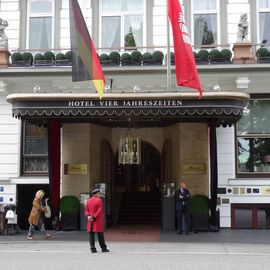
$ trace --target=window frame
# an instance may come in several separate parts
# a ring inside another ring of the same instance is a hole
[[[221,24],[220,3],[220,1],[219,0],[215,0],[216,2],[216,9],[214,10],[194,10],[194,0],[192,0],[191,3],[191,25],[190,29],[191,41],[195,48],[199,49],[203,47],[216,47],[220,44],[221,38],[220,28]],[[213,15],[217,15],[217,39],[216,43],[207,45],[199,45],[194,43],[194,20],[194,15],[200,15],[198,14]]]
[[[55,41],[55,17],[55,0],[27,0],[26,22],[26,48],[29,49],[30,47],[30,39],[29,41],[30,35],[30,18],[40,18],[51,17],[52,21],[51,26],[52,24],[51,35],[51,48],[47,48],[45,49],[50,49],[54,47]],[[43,12],[39,13],[36,13],[32,15],[30,12],[30,5],[35,2],[41,2],[39,1],[51,2],[52,6],[52,10],[51,13],[47,13]],[[32,50],[36,50],[38,49],[34,49]]]
[[[33,176],[31,175],[38,176],[48,176],[49,174],[49,155],[48,151],[47,154],[25,154],[25,138],[26,140],[25,131],[25,127],[27,123],[28,122],[21,121],[21,152],[20,159],[21,167],[20,165],[21,170],[20,171],[21,175],[28,176]],[[48,170],[43,172],[41,171],[25,171],[24,165],[25,163],[25,159],[29,157],[47,157],[47,166]],[[48,142],[48,138],[47,136],[47,140]]]
[[[270,7],[268,8],[259,8],[259,0],[256,0],[256,19],[257,25],[256,29],[257,37],[257,43],[260,44],[261,44],[260,35],[260,27],[259,14],[262,13],[269,13],[270,15]],[[268,45],[267,47],[269,47]]]
[[[268,133],[258,133],[246,134],[238,135],[238,121],[235,125],[235,167],[236,177],[239,178],[269,178],[270,176],[270,172],[239,172],[238,150],[238,139],[241,138],[255,138],[260,139],[269,138],[270,140],[270,132]],[[269,95],[261,94],[262,95],[258,94],[256,95],[251,95],[250,100],[250,101],[255,100],[269,100],[270,103],[270,97]]]
[[[112,16],[117,17],[115,16],[120,16],[120,25],[121,29],[120,38],[120,47],[123,48],[125,47],[124,40],[124,34],[125,16],[134,15],[142,15],[143,17],[143,39],[142,46],[145,47],[147,43],[147,5],[146,0],[143,0],[143,10],[141,11],[110,11],[102,12],[102,4],[100,0],[99,17],[99,23],[101,31],[99,31],[99,48],[102,48],[102,30],[103,28],[102,23],[102,19],[105,15],[107,17]],[[125,49],[119,49],[119,51],[123,51]]]

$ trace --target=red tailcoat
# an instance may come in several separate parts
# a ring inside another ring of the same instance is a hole
[[[85,211],[85,215],[88,216],[94,216],[96,220],[92,221],[88,220],[87,231],[90,232],[90,231],[95,232],[103,232],[103,204],[101,199],[97,197],[94,196],[94,197],[89,198],[86,203]]]

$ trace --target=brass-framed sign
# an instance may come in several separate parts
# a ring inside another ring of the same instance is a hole
[[[88,173],[88,168],[87,164],[64,164],[64,174],[67,175],[87,175]]]
[[[263,187],[261,190],[263,195],[269,195],[270,193],[270,187]]]
[[[204,163],[185,163],[181,165],[182,173],[182,174],[187,175],[205,175],[206,173],[206,164]]]

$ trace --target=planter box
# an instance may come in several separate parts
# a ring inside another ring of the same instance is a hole
[[[12,67],[28,67],[32,65],[31,61],[29,60],[30,61],[25,61],[22,60],[18,61],[13,61],[12,63]]]
[[[195,58],[196,65],[197,64],[209,64],[209,60],[207,60],[199,58]]]
[[[71,66],[72,65],[72,61],[70,60],[65,60],[67,59],[63,60],[56,60],[55,63],[56,66]]]
[[[111,60],[100,60],[100,64],[103,66],[119,66],[120,64],[120,62],[115,62]]]
[[[207,213],[203,214],[192,214],[192,229],[194,232],[205,231],[209,231],[209,225],[210,227],[209,220],[209,214]]]
[[[34,66],[51,66],[55,63],[54,62],[53,60],[34,60]]]
[[[147,60],[143,60],[143,65],[162,65],[162,60],[148,59]]]
[[[130,60],[128,61],[122,61],[121,65],[122,63],[122,66],[141,66],[142,63],[141,62],[137,62]]]
[[[72,214],[68,215],[62,215],[61,218],[61,230],[78,230],[79,228],[79,222],[78,214]]]
[[[223,58],[216,60],[212,60],[211,59],[210,64],[231,64],[231,61]]]
[[[258,57],[257,59],[257,63],[270,63],[270,57]]]

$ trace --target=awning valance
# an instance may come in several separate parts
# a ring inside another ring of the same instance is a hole
[[[215,119],[218,125],[229,125],[235,122],[242,114],[244,108],[249,99],[249,95],[245,93],[235,92],[205,92],[202,99],[197,99],[197,93],[141,93],[107,94],[100,100],[96,94],[74,94],[70,93],[66,94],[56,93],[32,94],[12,94],[7,97],[7,101],[12,103],[13,116],[20,118],[25,121],[41,124],[46,123],[48,118],[58,118],[62,122],[90,122],[112,126],[125,126],[129,118],[140,126],[164,126],[178,122],[207,122],[211,119]]]

